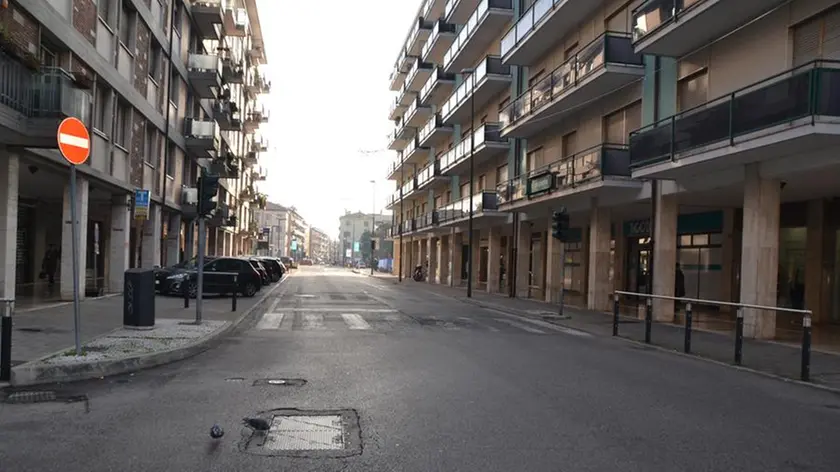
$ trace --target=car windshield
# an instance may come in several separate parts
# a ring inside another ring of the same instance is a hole
[[[186,260],[172,266],[171,268],[179,269],[192,270],[196,269],[197,265],[197,257],[193,257],[193,258]],[[215,259],[210,257],[205,257],[204,261],[205,265]]]

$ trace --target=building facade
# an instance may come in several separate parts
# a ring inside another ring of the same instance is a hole
[[[387,174],[398,185],[388,204],[393,210],[398,269],[407,277],[418,261],[429,264],[429,282],[462,286],[468,276],[467,261],[473,260],[472,283],[478,289],[556,302],[562,287],[573,304],[609,311],[614,290],[674,296],[678,270],[683,274],[685,296],[709,300],[709,319],[732,323],[736,312],[711,301],[811,309],[816,327],[829,333],[840,321],[840,145],[837,140],[838,50],[834,45],[840,11],[837,0],[699,0],[679,3],[672,0],[425,0],[402,47],[389,84],[396,95],[389,115],[396,125],[387,145],[398,153]],[[784,339],[801,328],[802,317],[768,310],[743,309],[746,336]],[[571,214],[572,237],[562,243],[551,237],[551,214],[562,209]],[[656,320],[675,320],[673,302],[654,302],[653,315]],[[470,246],[468,223],[471,208],[474,230]]]
[[[254,167],[266,144],[257,135],[268,114],[259,104],[259,97],[269,91],[269,84],[258,69],[266,60],[255,0],[9,0],[0,4],[0,82],[4,90],[0,104],[0,191],[9,203],[0,219],[4,262],[3,297],[72,298],[69,166],[57,152],[56,126],[63,117],[81,118],[90,132],[90,158],[78,167],[78,205],[81,294],[121,291],[126,268],[173,264],[195,254],[196,178],[206,171],[222,176],[218,210],[208,221],[207,250],[209,254],[249,253],[256,234],[250,213],[264,201],[253,185],[266,176]],[[135,190],[149,190],[150,202],[146,219],[133,209]]]
[[[290,257],[296,260],[306,257],[308,247],[307,242],[308,226],[304,218],[298,212],[294,206],[289,207],[273,203],[267,202],[264,209],[260,209],[255,212],[255,217],[260,234],[268,234],[269,248],[269,253],[276,257]]]
[[[326,232],[314,227],[309,226],[308,229],[306,243],[306,250],[307,256],[315,261],[320,262],[328,260],[330,252],[330,240]]]
[[[384,214],[368,214],[360,212],[347,212],[339,218],[340,222],[339,231],[339,245],[342,257],[348,259],[355,260],[359,258],[361,254],[361,238],[364,233],[371,231],[371,226],[375,224],[377,227],[384,223],[390,224],[393,216]]]

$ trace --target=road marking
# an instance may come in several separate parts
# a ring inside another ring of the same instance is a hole
[[[508,324],[515,327],[531,333],[538,334],[546,334],[545,332],[527,325],[518,322],[513,320],[501,318],[493,318],[497,321]]]
[[[322,307],[312,306],[314,307],[300,308],[289,308],[288,311],[297,312],[322,312],[320,313],[335,312],[345,313],[349,310],[347,306],[342,308],[338,307]],[[399,310],[391,309],[379,309],[357,308],[352,308],[354,312],[369,313],[395,313]]]
[[[265,313],[259,323],[257,324],[256,329],[261,330],[278,329],[282,323],[284,317],[284,313]]]
[[[278,299],[275,299],[267,311],[269,313],[274,313],[281,300],[279,299],[281,298],[276,298]]]
[[[343,313],[341,315],[344,320],[347,324],[351,330],[366,330],[372,328],[360,315],[356,314]]]
[[[303,321],[302,325],[303,329],[324,329],[324,318],[322,314],[316,313],[306,313],[303,317]]]
[[[550,330],[580,337],[584,337],[588,338],[593,336],[592,335],[583,331],[578,330],[554,324],[546,321],[538,320],[491,308],[485,308],[486,310],[501,314],[507,317],[514,318],[520,321],[532,324]]]
[[[377,285],[364,282],[362,282],[362,284],[370,287],[375,288],[379,290],[385,290],[385,287],[384,287]]]

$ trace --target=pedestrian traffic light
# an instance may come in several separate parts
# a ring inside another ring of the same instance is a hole
[[[216,208],[217,204],[213,199],[217,196],[219,185],[219,175],[204,175],[198,179],[198,215],[201,217],[207,217]]]
[[[371,250],[374,251],[376,250],[376,240],[371,239],[370,244],[371,242]]]
[[[570,224],[568,212],[567,214],[566,211],[554,212],[552,216],[552,236],[557,239],[563,242],[566,242],[568,238],[568,232]]]

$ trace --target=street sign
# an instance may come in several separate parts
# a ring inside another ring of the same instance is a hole
[[[291,243],[290,248],[292,251],[296,251],[297,249],[297,241],[295,240],[294,239]]]
[[[354,241],[353,246],[353,252],[360,252],[360,242],[358,241]]]
[[[350,258],[352,257],[352,253],[351,249],[346,249],[345,252],[345,257]]]
[[[149,215],[150,199],[150,190],[137,189],[135,192],[134,219],[143,220],[148,219]]]
[[[84,124],[76,118],[70,117],[65,119],[59,124],[57,132],[58,148],[64,158],[72,165],[80,165],[85,163],[89,156],[90,152],[90,136],[88,131]]]

